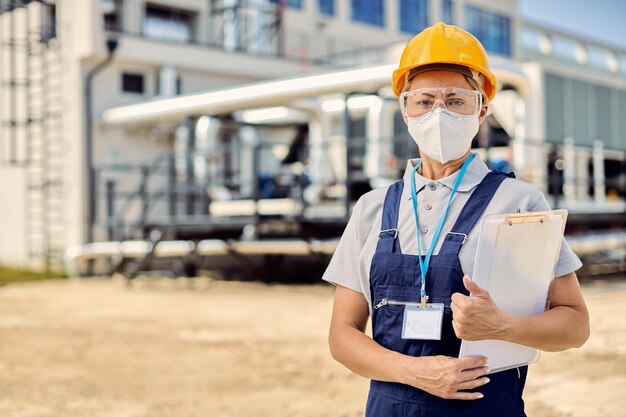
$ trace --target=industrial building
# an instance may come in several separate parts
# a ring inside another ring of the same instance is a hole
[[[519,20],[516,0],[174,0],[60,0],[36,1],[0,0],[0,185],[5,194],[0,207],[0,264],[59,269],[69,247],[71,262],[101,257],[119,266],[125,258],[139,259],[135,269],[146,266],[154,257],[233,256],[329,255],[355,200],[370,188],[387,184],[397,178],[404,159],[416,153],[389,92],[390,69],[397,61],[403,44],[421,29],[439,20],[465,28],[476,35],[487,49],[502,87],[488,125],[477,136],[475,146],[496,167],[511,169],[546,192],[553,206],[567,208],[577,224],[590,225],[606,234],[626,213],[626,51]]]

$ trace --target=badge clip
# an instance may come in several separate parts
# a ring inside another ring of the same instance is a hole
[[[421,299],[421,308],[426,308],[429,296],[422,296]]]

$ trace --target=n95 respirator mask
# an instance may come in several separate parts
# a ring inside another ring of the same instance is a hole
[[[427,157],[443,164],[449,161],[461,158],[470,149],[472,140],[478,131],[479,123],[477,115],[463,116],[454,114],[443,108],[436,108],[427,114],[417,117],[407,117],[408,132],[419,147],[420,153],[424,153]]]

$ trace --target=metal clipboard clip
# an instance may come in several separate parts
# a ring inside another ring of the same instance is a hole
[[[516,213],[505,216],[504,222],[510,226],[517,224],[541,223],[545,223],[549,221],[548,214],[544,213],[533,214],[525,213]]]

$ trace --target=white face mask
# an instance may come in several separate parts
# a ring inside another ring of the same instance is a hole
[[[474,115],[470,116],[464,116],[454,115],[442,108],[436,108],[428,114],[418,117],[407,117],[408,121],[408,131],[422,152],[431,159],[438,161],[442,164],[462,157],[470,149],[472,140],[478,131],[479,125],[478,116]]]

